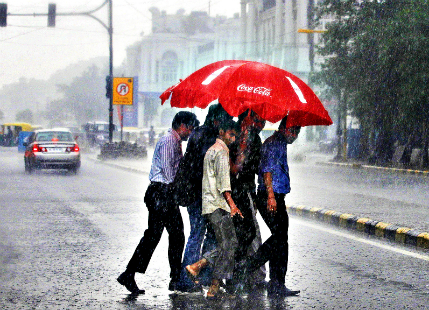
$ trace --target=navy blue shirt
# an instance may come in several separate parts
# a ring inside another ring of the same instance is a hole
[[[290,186],[289,169],[287,159],[287,140],[280,132],[276,131],[273,135],[266,139],[263,144],[261,150],[261,158],[258,176],[258,191],[266,191],[263,176],[267,172],[272,172],[272,179],[273,191],[276,193],[286,194],[290,192]]]

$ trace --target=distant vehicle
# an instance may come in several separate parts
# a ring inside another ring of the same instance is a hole
[[[81,165],[80,151],[79,147],[72,134],[68,129],[60,128],[54,129],[44,129],[35,131],[28,137],[28,141],[24,143],[25,148],[24,158],[25,170],[27,173],[31,173],[36,169],[67,169],[72,172],[77,173]]]
[[[89,122],[82,126],[82,127],[86,133],[86,137],[89,145],[91,147],[100,146],[108,142],[109,138],[109,124],[108,122],[98,121],[92,121],[94,122]],[[114,125],[114,131],[118,130],[117,129],[116,125]]]
[[[20,122],[22,123],[17,122],[19,123],[4,123],[1,125],[0,132],[0,144],[4,146],[17,146],[18,144],[19,134],[22,132],[30,132],[34,130],[35,129],[31,124],[25,123]]]
[[[331,139],[327,139],[319,141],[319,150],[322,152],[329,153],[333,153],[335,150],[337,146],[337,139],[333,138]]]

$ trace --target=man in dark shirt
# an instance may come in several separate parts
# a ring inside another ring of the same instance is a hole
[[[262,144],[259,134],[265,125],[265,121],[252,111],[246,111],[239,116],[238,122],[241,131],[239,137],[234,145],[230,147],[231,169],[231,177],[232,197],[243,214],[243,217],[235,217],[233,219],[239,244],[236,253],[235,259],[237,263],[246,258],[247,254],[252,243],[256,236],[256,232],[258,227],[254,217],[254,210],[252,206],[252,199],[251,195],[255,193],[256,188],[255,183],[255,175],[257,174],[260,160],[260,151]]]
[[[186,151],[178,169],[175,180],[175,198],[178,204],[187,207],[189,218],[191,228],[183,257],[182,266],[182,272],[180,276],[180,284],[178,289],[182,291],[194,291],[202,289],[196,285],[189,279],[184,270],[185,266],[195,263],[201,259],[201,254],[213,250],[216,246],[216,239],[213,231],[207,223],[201,213],[202,203],[202,186],[204,157],[207,151],[216,141],[219,131],[218,126],[222,123],[233,118],[225,112],[220,104],[215,104],[210,107],[203,125],[195,129],[189,139]],[[206,284],[210,283],[210,270],[208,269],[200,276],[200,280]]]

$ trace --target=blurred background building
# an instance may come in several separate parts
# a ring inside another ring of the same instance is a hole
[[[318,41],[318,33],[299,33],[298,29],[310,29],[314,28],[312,18],[316,0],[233,0],[241,2],[241,12],[235,14],[232,19],[220,16],[212,17],[206,12],[192,12],[186,15],[182,9],[170,16],[157,8],[151,8],[152,18],[152,32],[142,38],[142,40],[127,48],[127,57],[124,70],[125,76],[138,76],[139,84],[139,104],[138,111],[139,127],[147,127],[151,125],[168,127],[171,117],[175,113],[168,103],[162,108],[159,104],[159,96],[164,90],[203,66],[216,61],[228,59],[241,59],[259,61],[285,69],[306,81],[317,60],[314,56],[314,46]]]

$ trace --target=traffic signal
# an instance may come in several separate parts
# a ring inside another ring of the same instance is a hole
[[[7,3],[0,3],[0,27],[6,27],[7,25]]]
[[[110,75],[107,75],[106,78],[106,87],[105,85],[106,91],[106,97],[110,99],[112,96],[112,79]]]
[[[50,3],[48,7],[48,27],[55,27],[56,9],[56,4],[52,3]]]

